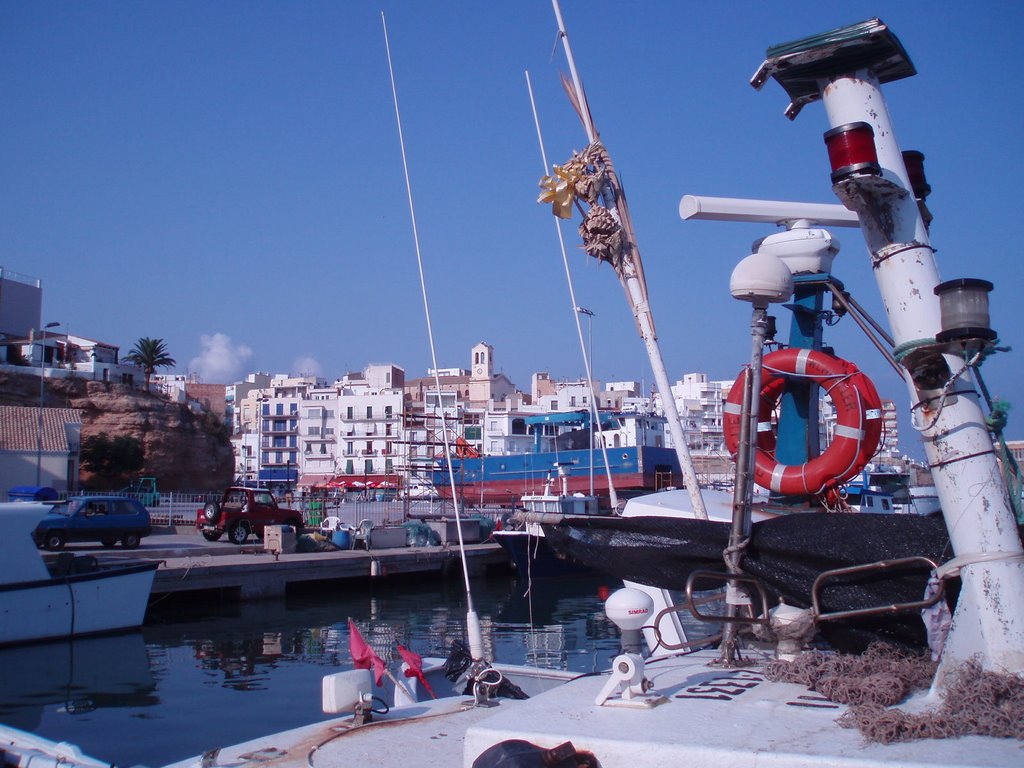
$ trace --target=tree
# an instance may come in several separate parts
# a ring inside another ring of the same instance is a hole
[[[169,356],[165,343],[162,339],[154,339],[143,337],[136,342],[134,349],[123,359],[142,368],[145,376],[145,387],[148,392],[151,377],[157,368],[174,366],[177,362]]]
[[[112,439],[104,432],[82,439],[80,458],[82,468],[107,481],[129,477],[133,474],[141,471],[144,465],[144,451],[142,443],[136,438],[129,436],[118,436]]]

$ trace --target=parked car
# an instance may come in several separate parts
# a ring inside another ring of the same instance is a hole
[[[302,528],[303,514],[299,511],[279,506],[275,498],[268,490],[240,487],[232,487],[225,490],[220,502],[210,502],[197,512],[196,527],[208,541],[217,541],[226,532],[230,541],[239,545],[244,544],[250,534],[263,538],[266,525],[289,525],[298,530]]]
[[[69,499],[66,505],[54,505],[52,512],[40,521],[32,535],[37,546],[52,550],[61,550],[66,543],[96,541],[107,547],[113,547],[119,540],[125,548],[132,549],[139,547],[140,539],[151,534],[151,521],[146,508],[137,500],[114,496],[89,496]]]

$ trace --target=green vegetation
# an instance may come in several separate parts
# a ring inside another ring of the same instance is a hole
[[[223,441],[229,440],[231,433],[231,428],[216,413],[207,410],[203,412],[199,422],[200,427],[204,432],[217,439]]]
[[[176,362],[169,354],[163,339],[154,339],[146,337],[138,339],[132,351],[125,356],[124,360],[143,368],[145,379],[145,387],[148,392],[151,377],[157,368],[174,366]]]
[[[119,436],[112,439],[104,432],[83,439],[80,452],[81,467],[107,482],[123,482],[132,475],[141,471],[144,464],[144,447],[139,439],[128,436]]]

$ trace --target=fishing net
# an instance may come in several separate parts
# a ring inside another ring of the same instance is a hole
[[[814,579],[827,570],[919,555],[940,564],[952,555],[943,519],[898,515],[799,513],[755,523],[741,559],[741,571],[760,580],[770,598],[801,608],[809,608]],[[623,580],[681,592],[693,570],[724,571],[722,554],[729,542],[730,524],[722,522],[660,517],[596,517],[543,526],[548,544],[557,552]],[[863,609],[922,600],[930,574],[928,568],[917,566],[864,573],[830,583],[820,591],[820,607],[823,613]],[[918,650],[927,646],[927,634],[919,614],[911,613],[826,622],[819,627],[823,636],[837,651],[862,652],[876,639]]]
[[[874,643],[861,655],[839,654],[816,651],[804,653],[794,661],[771,661],[764,667],[768,680],[795,683],[813,689],[835,702],[849,705],[849,709],[837,720],[841,726],[858,729],[867,740],[885,744],[923,739],[979,735],[1024,740],[1024,676],[986,672],[977,661],[967,662],[946,677],[941,705],[934,709],[913,713],[894,707],[910,694],[930,687],[937,665],[926,656],[915,654],[881,643]]]

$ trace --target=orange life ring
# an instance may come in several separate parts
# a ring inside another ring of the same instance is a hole
[[[817,495],[837,486],[861,472],[878,449],[883,427],[881,401],[872,381],[852,363],[815,350],[789,348],[768,353],[763,360],[762,386],[759,399],[755,470],[755,483],[768,490],[785,495]],[[772,421],[772,414],[784,390],[787,376],[802,378],[819,385],[831,399],[836,412],[836,425],[832,442],[824,453],[800,465],[784,465],[775,458],[776,428]],[[723,418],[724,437],[730,453],[735,457],[738,449],[744,382],[743,374],[734,383],[726,400]]]

